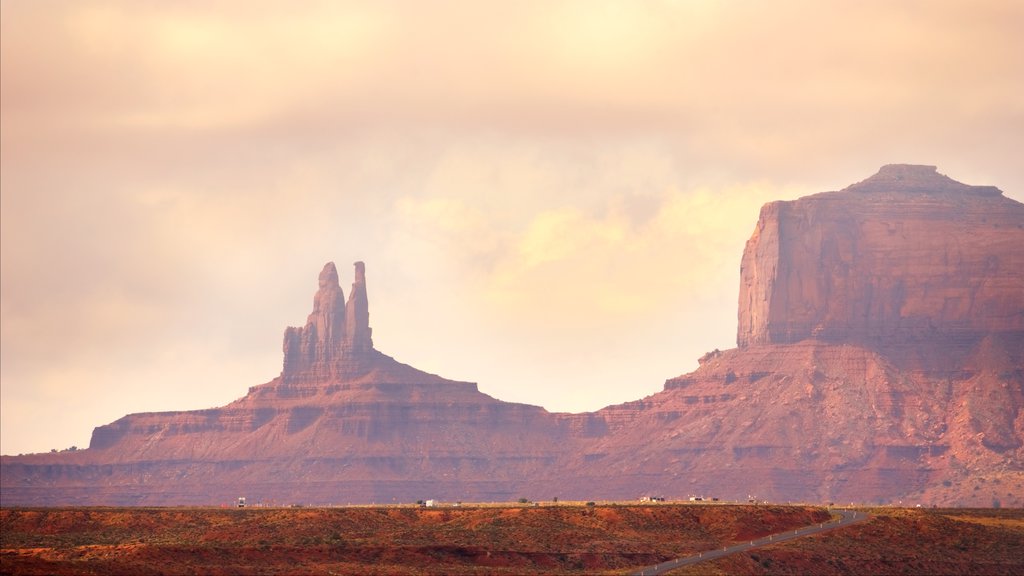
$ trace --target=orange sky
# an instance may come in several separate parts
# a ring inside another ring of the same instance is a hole
[[[226,403],[279,373],[282,330],[304,322],[323,262],[337,261],[347,294],[352,260],[366,260],[375,345],[401,361],[452,378],[476,381],[491,396],[575,412],[653,394],[665,379],[689,371],[706,350],[734,346],[739,257],[763,202],[847,186],[894,162],[926,163],[965,183],[998,185],[1010,198],[1024,199],[1024,3],[1003,1],[613,2],[133,2],[15,0],[0,2],[0,433],[3,454],[87,445],[91,429],[130,412],[203,408]]]

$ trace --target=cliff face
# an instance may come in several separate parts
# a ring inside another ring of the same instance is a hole
[[[843,190],[765,206],[742,259],[737,343],[741,348],[757,344],[785,344],[812,338],[835,342],[857,342],[869,347],[933,345],[936,340],[965,352],[990,333],[1018,337],[1024,330],[1024,205],[1002,196],[996,188],[963,185],[937,173],[933,166],[884,166],[877,175]]]
[[[187,412],[132,414],[96,429],[87,451],[2,458],[2,504],[203,504],[227,502],[241,494],[270,503],[407,502],[423,498],[470,500],[632,498],[647,492],[677,498],[701,494],[733,499],[930,503],[942,505],[1024,506],[1024,207],[993,188],[962,185],[921,166],[886,166],[875,176],[845,189],[766,205],[743,255],[737,349],[707,353],[696,371],[668,380],[662,393],[586,414],[550,414],[540,407],[502,402],[479,392],[473,383],[451,381],[400,363],[373,348],[364,265],[358,263],[347,303],[334,264],[324,266],[306,325],[285,330],[281,375],[225,407]]]
[[[577,481],[594,489],[614,486],[627,493],[629,487],[669,494],[753,496],[759,499],[821,501],[990,506],[995,499],[1003,505],[1024,505],[1024,350],[990,336],[972,350],[958,372],[939,375],[903,369],[884,352],[852,344],[839,344],[810,339],[790,344],[755,345],[709,354],[696,371],[668,380],[663,391],[636,402],[605,408],[593,416],[608,423],[621,422],[615,431],[591,442],[566,468]]]

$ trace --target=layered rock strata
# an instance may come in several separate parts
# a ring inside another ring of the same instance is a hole
[[[925,166],[885,166],[875,176],[845,189],[766,205],[742,257],[737,349],[707,353],[696,371],[668,380],[662,393],[586,414],[552,414],[539,407],[498,401],[480,392],[474,383],[451,381],[397,362],[372,347],[364,266],[358,262],[347,302],[333,264],[324,266],[306,325],[285,330],[282,374],[225,407],[188,412],[133,414],[96,429],[88,451],[2,458],[0,504],[206,504],[227,502],[241,494],[268,503],[408,502],[418,499],[470,500],[631,498],[647,493],[679,498],[700,494],[724,498],[988,506],[1024,506],[1024,207],[993,188],[962,185]]]
[[[786,344],[812,338],[835,342],[856,342],[872,347],[931,345],[937,339],[966,351],[990,333],[1017,337],[1024,332],[1024,228],[1024,205],[1007,198],[995,187],[963,185],[941,175],[931,166],[885,165],[875,176],[838,192],[820,194],[789,202],[772,202],[765,206],[742,258],[737,345]]]

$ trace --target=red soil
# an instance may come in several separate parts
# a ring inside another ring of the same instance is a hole
[[[849,574],[894,575],[1002,575],[1024,574],[1024,509],[964,509],[948,510],[882,508],[871,510],[873,518],[868,522],[818,535],[778,544],[675,571],[675,575],[826,575]]]
[[[825,509],[770,506],[698,506],[660,505],[420,508],[256,509],[142,508],[0,509],[0,573],[9,574],[424,574],[462,574],[617,573],[737,541],[823,521],[829,517]]]

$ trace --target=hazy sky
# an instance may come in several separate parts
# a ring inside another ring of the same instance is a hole
[[[323,263],[336,261],[347,296],[353,260],[366,261],[374,344],[398,360],[453,379],[476,381],[485,394],[560,411],[590,410],[656,393],[667,378],[691,371],[701,353],[734,346],[739,260],[763,202],[844,187],[869,176],[885,163],[925,163],[964,183],[997,185],[1010,197],[1024,200],[1024,1],[712,1],[208,2],[5,0],[0,3],[0,306],[0,451],[7,454],[87,445],[92,428],[131,412],[209,408],[229,402],[280,373],[283,328],[305,322]]]

